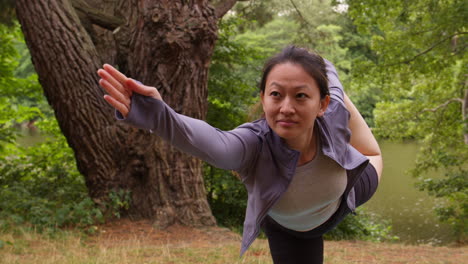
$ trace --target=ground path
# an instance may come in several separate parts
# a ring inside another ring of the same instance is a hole
[[[248,251],[245,257],[239,259],[240,235],[221,227],[199,228],[193,228],[175,225],[163,230],[154,229],[149,221],[131,221],[123,219],[113,222],[98,226],[96,234],[85,236],[75,231],[65,232],[50,236],[18,228],[14,230],[0,232],[0,263],[35,264],[107,264],[111,263],[124,264],[144,263],[167,264],[234,264],[238,263],[255,264],[272,264],[267,242],[263,239],[257,239]],[[361,241],[325,241],[325,264],[468,264],[468,246],[436,247],[428,245],[415,246],[398,243],[376,243]]]
[[[122,220],[117,222],[107,224],[100,227],[100,235],[96,236],[95,242],[112,247],[134,241],[138,241],[148,247],[165,247],[168,251],[174,250],[180,255],[184,255],[184,248],[189,254],[195,254],[203,252],[210,255],[212,251],[225,251],[226,255],[232,255],[234,263],[271,263],[266,240],[261,239],[257,240],[244,258],[240,260],[236,258],[240,245],[241,236],[224,228],[216,227],[199,229],[175,225],[163,230],[155,230],[149,221],[140,221],[132,222],[128,220]],[[401,243],[376,243],[361,241],[325,241],[325,263],[361,263],[392,264],[421,263],[434,264],[438,263],[449,264],[468,264],[468,247],[464,246],[436,247],[428,245],[405,245]],[[212,263],[226,263],[216,261],[216,255]]]

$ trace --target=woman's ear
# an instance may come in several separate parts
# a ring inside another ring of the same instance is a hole
[[[264,102],[264,91],[260,91],[260,100],[261,98],[260,102],[263,110]]]
[[[327,95],[322,99],[320,101],[320,108],[319,112],[317,116],[319,117],[323,116],[326,111],[326,109],[327,109],[330,102],[330,97],[331,96]]]

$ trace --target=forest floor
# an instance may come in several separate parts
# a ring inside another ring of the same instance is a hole
[[[266,239],[257,239],[243,258],[239,258],[241,236],[225,228],[216,227],[204,228],[193,228],[175,225],[163,230],[157,230],[147,221],[131,221],[123,219],[118,221],[99,226],[95,235],[82,236],[75,232],[65,235],[52,237],[29,232],[12,232],[0,233],[0,263],[131,263],[214,263],[247,263],[268,264],[272,263]],[[361,241],[325,241],[325,264],[336,264],[358,263],[393,264],[407,263],[416,264],[438,264],[468,264],[468,246],[451,246],[437,247],[429,245],[407,245],[400,243],[380,243]]]

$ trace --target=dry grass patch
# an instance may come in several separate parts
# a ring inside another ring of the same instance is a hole
[[[99,235],[84,238],[78,232],[68,232],[53,238],[32,232],[14,232],[0,233],[0,240],[4,242],[0,252],[0,263],[36,264],[49,263],[71,264],[86,263],[104,264],[113,263],[169,263],[186,264],[191,263],[222,264],[231,263],[268,264],[272,263],[267,242],[261,239],[257,240],[242,259],[239,258],[240,236],[226,229],[216,227],[200,229],[177,226],[173,226],[165,230],[157,230],[151,227],[150,223],[145,221],[133,222],[125,220],[99,227]],[[376,243],[357,241],[325,241],[325,263],[336,264],[356,263],[395,264],[400,263],[429,264],[454,264],[467,263],[468,255],[467,247],[451,247],[413,246],[398,244]]]
[[[436,247],[428,245],[408,245],[397,243],[376,243],[361,241],[327,241],[325,244],[325,263],[357,263],[394,264],[461,264],[468,263],[468,247]]]

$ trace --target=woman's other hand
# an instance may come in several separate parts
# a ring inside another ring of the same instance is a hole
[[[105,100],[125,117],[128,115],[131,107],[131,97],[134,92],[146,96],[152,97],[156,99],[162,100],[161,96],[157,89],[154,87],[144,85],[132,79],[127,77],[109,64],[104,64],[102,69],[99,69],[97,72],[100,77],[99,84],[109,93],[103,96]]]

